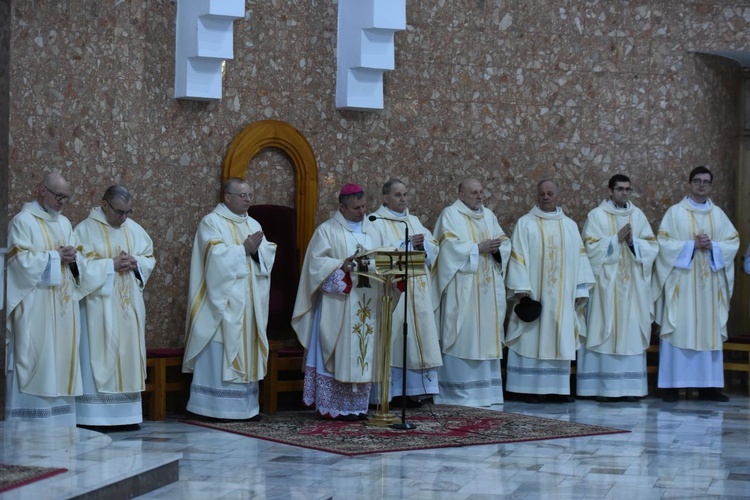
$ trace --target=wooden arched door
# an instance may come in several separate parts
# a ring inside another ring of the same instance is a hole
[[[247,126],[234,138],[229,147],[223,163],[222,184],[231,177],[246,178],[246,170],[251,160],[263,149],[273,147],[285,152],[293,166],[295,179],[296,239],[298,250],[298,261],[300,270],[307,246],[315,229],[315,215],[317,210],[318,192],[318,179],[317,164],[314,153],[308,141],[297,129],[285,122],[274,120],[262,120]]]

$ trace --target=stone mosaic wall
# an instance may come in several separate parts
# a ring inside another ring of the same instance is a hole
[[[747,50],[750,37],[750,1],[416,0],[407,1],[407,29],[396,36],[396,70],[386,73],[385,110],[378,112],[338,112],[334,106],[337,5],[333,0],[248,0],[246,19],[235,22],[235,59],[227,62],[222,101],[207,103],[174,101],[174,0],[121,0],[116,2],[27,0],[13,3],[11,61],[10,212],[18,211],[44,170],[60,169],[73,185],[77,196],[66,212],[74,223],[82,219],[107,186],[118,181],[136,193],[136,218],[155,239],[158,264],[147,289],[149,347],[182,345],[190,249],[197,221],[216,204],[223,155],[231,139],[248,123],[269,118],[287,121],[308,137],[320,165],[318,222],[326,219],[334,208],[336,191],[344,182],[359,181],[374,195],[387,177],[399,176],[410,184],[412,209],[431,227],[441,209],[454,201],[459,180],[470,175],[483,181],[487,206],[495,211],[506,230],[532,206],[536,181],[543,177],[557,178],[563,189],[562,204],[577,222],[604,197],[607,178],[620,171],[632,175],[638,203],[654,224],[686,191],[687,172],[699,163],[711,166],[717,175],[713,199],[733,215],[735,171],[738,159],[738,69],[725,60],[691,54],[691,50]],[[261,153],[249,166],[256,202],[293,203],[291,166],[282,153],[273,150]]]

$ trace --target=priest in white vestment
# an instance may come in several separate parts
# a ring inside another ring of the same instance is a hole
[[[606,402],[616,397],[630,402],[647,394],[646,350],[649,346],[654,312],[650,291],[653,264],[658,252],[658,243],[644,213],[630,201],[631,183],[627,176],[618,173],[609,180],[610,197],[589,213],[583,231],[584,243],[596,281],[588,302],[585,344],[579,349],[576,367],[576,391],[579,396],[595,396],[598,402]]]
[[[658,387],[662,389],[664,401],[671,402],[678,400],[680,388],[699,388],[699,399],[723,402],[729,398],[720,391],[724,387],[722,343],[727,339],[727,323],[734,282],[734,259],[739,249],[740,242],[738,232],[723,211],[712,203],[709,197],[713,175],[707,167],[699,166],[692,170],[689,177],[689,195],[677,204],[670,207],[662,220],[658,233],[659,253],[657,257],[653,292],[656,299],[656,321],[660,326],[659,366]]]
[[[483,205],[483,187],[477,179],[466,179],[459,184],[458,199],[443,210],[438,219],[434,231],[440,246],[438,260],[436,286],[440,302],[439,316],[443,365],[438,371],[440,392],[434,399],[436,403],[479,407],[503,404],[501,365],[506,307],[505,274],[511,251],[510,241],[500,226],[494,213]]]
[[[418,396],[438,394],[438,380],[437,369],[442,363],[435,313],[438,303],[433,303],[431,282],[436,268],[439,247],[431,232],[424,227],[418,218],[409,212],[406,185],[398,179],[390,179],[382,186],[383,204],[369,217],[376,216],[373,226],[379,231],[384,245],[404,250],[425,252],[424,275],[410,276],[408,284],[406,370],[406,396],[418,398],[407,400],[407,405],[420,405]],[[394,308],[392,316],[390,398],[403,396],[404,312],[405,297],[401,293]],[[409,241],[406,247],[405,229],[408,225]]]
[[[259,382],[266,375],[268,352],[267,328],[270,290],[270,275],[276,252],[276,244],[266,241],[260,224],[248,215],[252,190],[244,179],[231,178],[222,187],[222,203],[202,219],[196,232],[191,259],[185,348],[183,371],[193,374],[187,411],[214,419],[243,420],[259,418]]]
[[[373,279],[365,279],[354,271],[362,271],[367,262],[357,258],[362,253],[382,246],[379,233],[365,217],[367,212],[365,195],[360,185],[346,184],[339,193],[339,209],[332,218],[318,226],[313,235],[306,252],[292,318],[292,326],[306,351],[306,361],[303,400],[304,404],[315,408],[318,415],[326,419],[349,420],[366,419],[371,387],[375,375],[378,323],[382,285]],[[367,268],[372,271],[372,263]]]
[[[507,273],[506,286],[514,298],[514,306],[525,296],[541,303],[541,315],[532,322],[523,322],[516,313],[510,315],[506,343],[508,347],[507,376],[506,390],[526,395],[526,401],[536,403],[543,399],[552,402],[574,402],[570,392],[570,366],[585,333],[584,309],[594,278],[576,222],[566,216],[558,205],[559,189],[554,181],[544,180],[537,185],[537,206],[518,220],[512,236],[512,254]]]
[[[124,186],[114,185],[105,190],[100,207],[92,208],[88,217],[74,228],[80,249],[86,260],[86,270],[81,276],[81,317],[83,333],[80,345],[81,368],[83,383],[83,395],[76,397],[76,417],[78,425],[93,426],[132,426],[142,422],[141,392],[145,389],[146,370],[145,307],[143,291],[155,265],[152,240],[143,228],[129,217],[134,209],[131,193]]]
[[[24,204],[23,208],[10,222],[8,229],[7,282],[6,397],[6,420],[22,419],[56,425],[76,426],[74,397],[82,393],[82,385],[78,351],[81,332],[80,326],[78,276],[86,269],[82,255],[76,251],[77,241],[70,222],[60,213],[70,198],[70,186],[59,173],[46,174],[35,190],[35,201]]]

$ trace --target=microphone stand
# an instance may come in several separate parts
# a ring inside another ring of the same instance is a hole
[[[408,316],[408,291],[409,287],[408,274],[409,230],[408,221],[372,215],[368,219],[372,221],[379,219],[403,223],[405,227],[404,264],[404,290],[403,294],[404,302],[404,310],[403,325],[402,329],[403,335],[402,370],[402,394],[401,423],[393,423],[389,427],[401,430],[409,430],[417,428],[415,424],[406,422],[406,376],[407,354]],[[391,345],[386,348],[391,348]]]
[[[405,225],[404,265],[404,313],[402,330],[403,334],[402,371],[402,394],[401,423],[393,423],[390,427],[401,430],[409,430],[417,428],[415,424],[406,422],[406,400],[407,402],[406,388],[407,343],[408,325],[407,319],[408,307],[408,301],[409,279],[408,270],[409,266],[408,260],[409,242],[409,229],[407,221],[402,221]]]

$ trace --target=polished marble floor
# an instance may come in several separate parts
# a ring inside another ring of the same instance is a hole
[[[192,499],[422,499],[479,500],[501,498],[592,498],[632,500],[666,498],[750,498],[750,397],[733,394],[729,403],[715,403],[680,399],[679,403],[665,403],[653,397],[634,403],[599,403],[587,399],[568,404],[533,405],[517,402],[505,402],[504,411],[627,429],[631,433],[500,445],[491,445],[347,457],[268,442],[185,424],[174,419],[163,422],[145,422],[139,431],[107,434],[119,454],[130,449],[137,462],[145,457],[180,454],[180,481],[146,494],[140,498]],[[0,498],[30,498],[23,487]],[[34,484],[51,486],[53,478]],[[47,447],[40,445],[40,457]]]
[[[110,435],[115,443],[126,444],[144,452],[182,453],[179,481],[148,494],[141,498],[225,499],[413,499],[479,500],[501,498],[593,498],[634,500],[672,498],[750,498],[750,398],[735,393],[729,403],[716,403],[681,399],[678,403],[665,403],[653,397],[634,403],[598,403],[587,399],[568,404],[533,405],[507,401],[503,411],[507,411],[627,429],[631,433],[511,444],[480,446],[347,457],[267,442],[171,421],[163,423],[146,422],[140,431]]]

